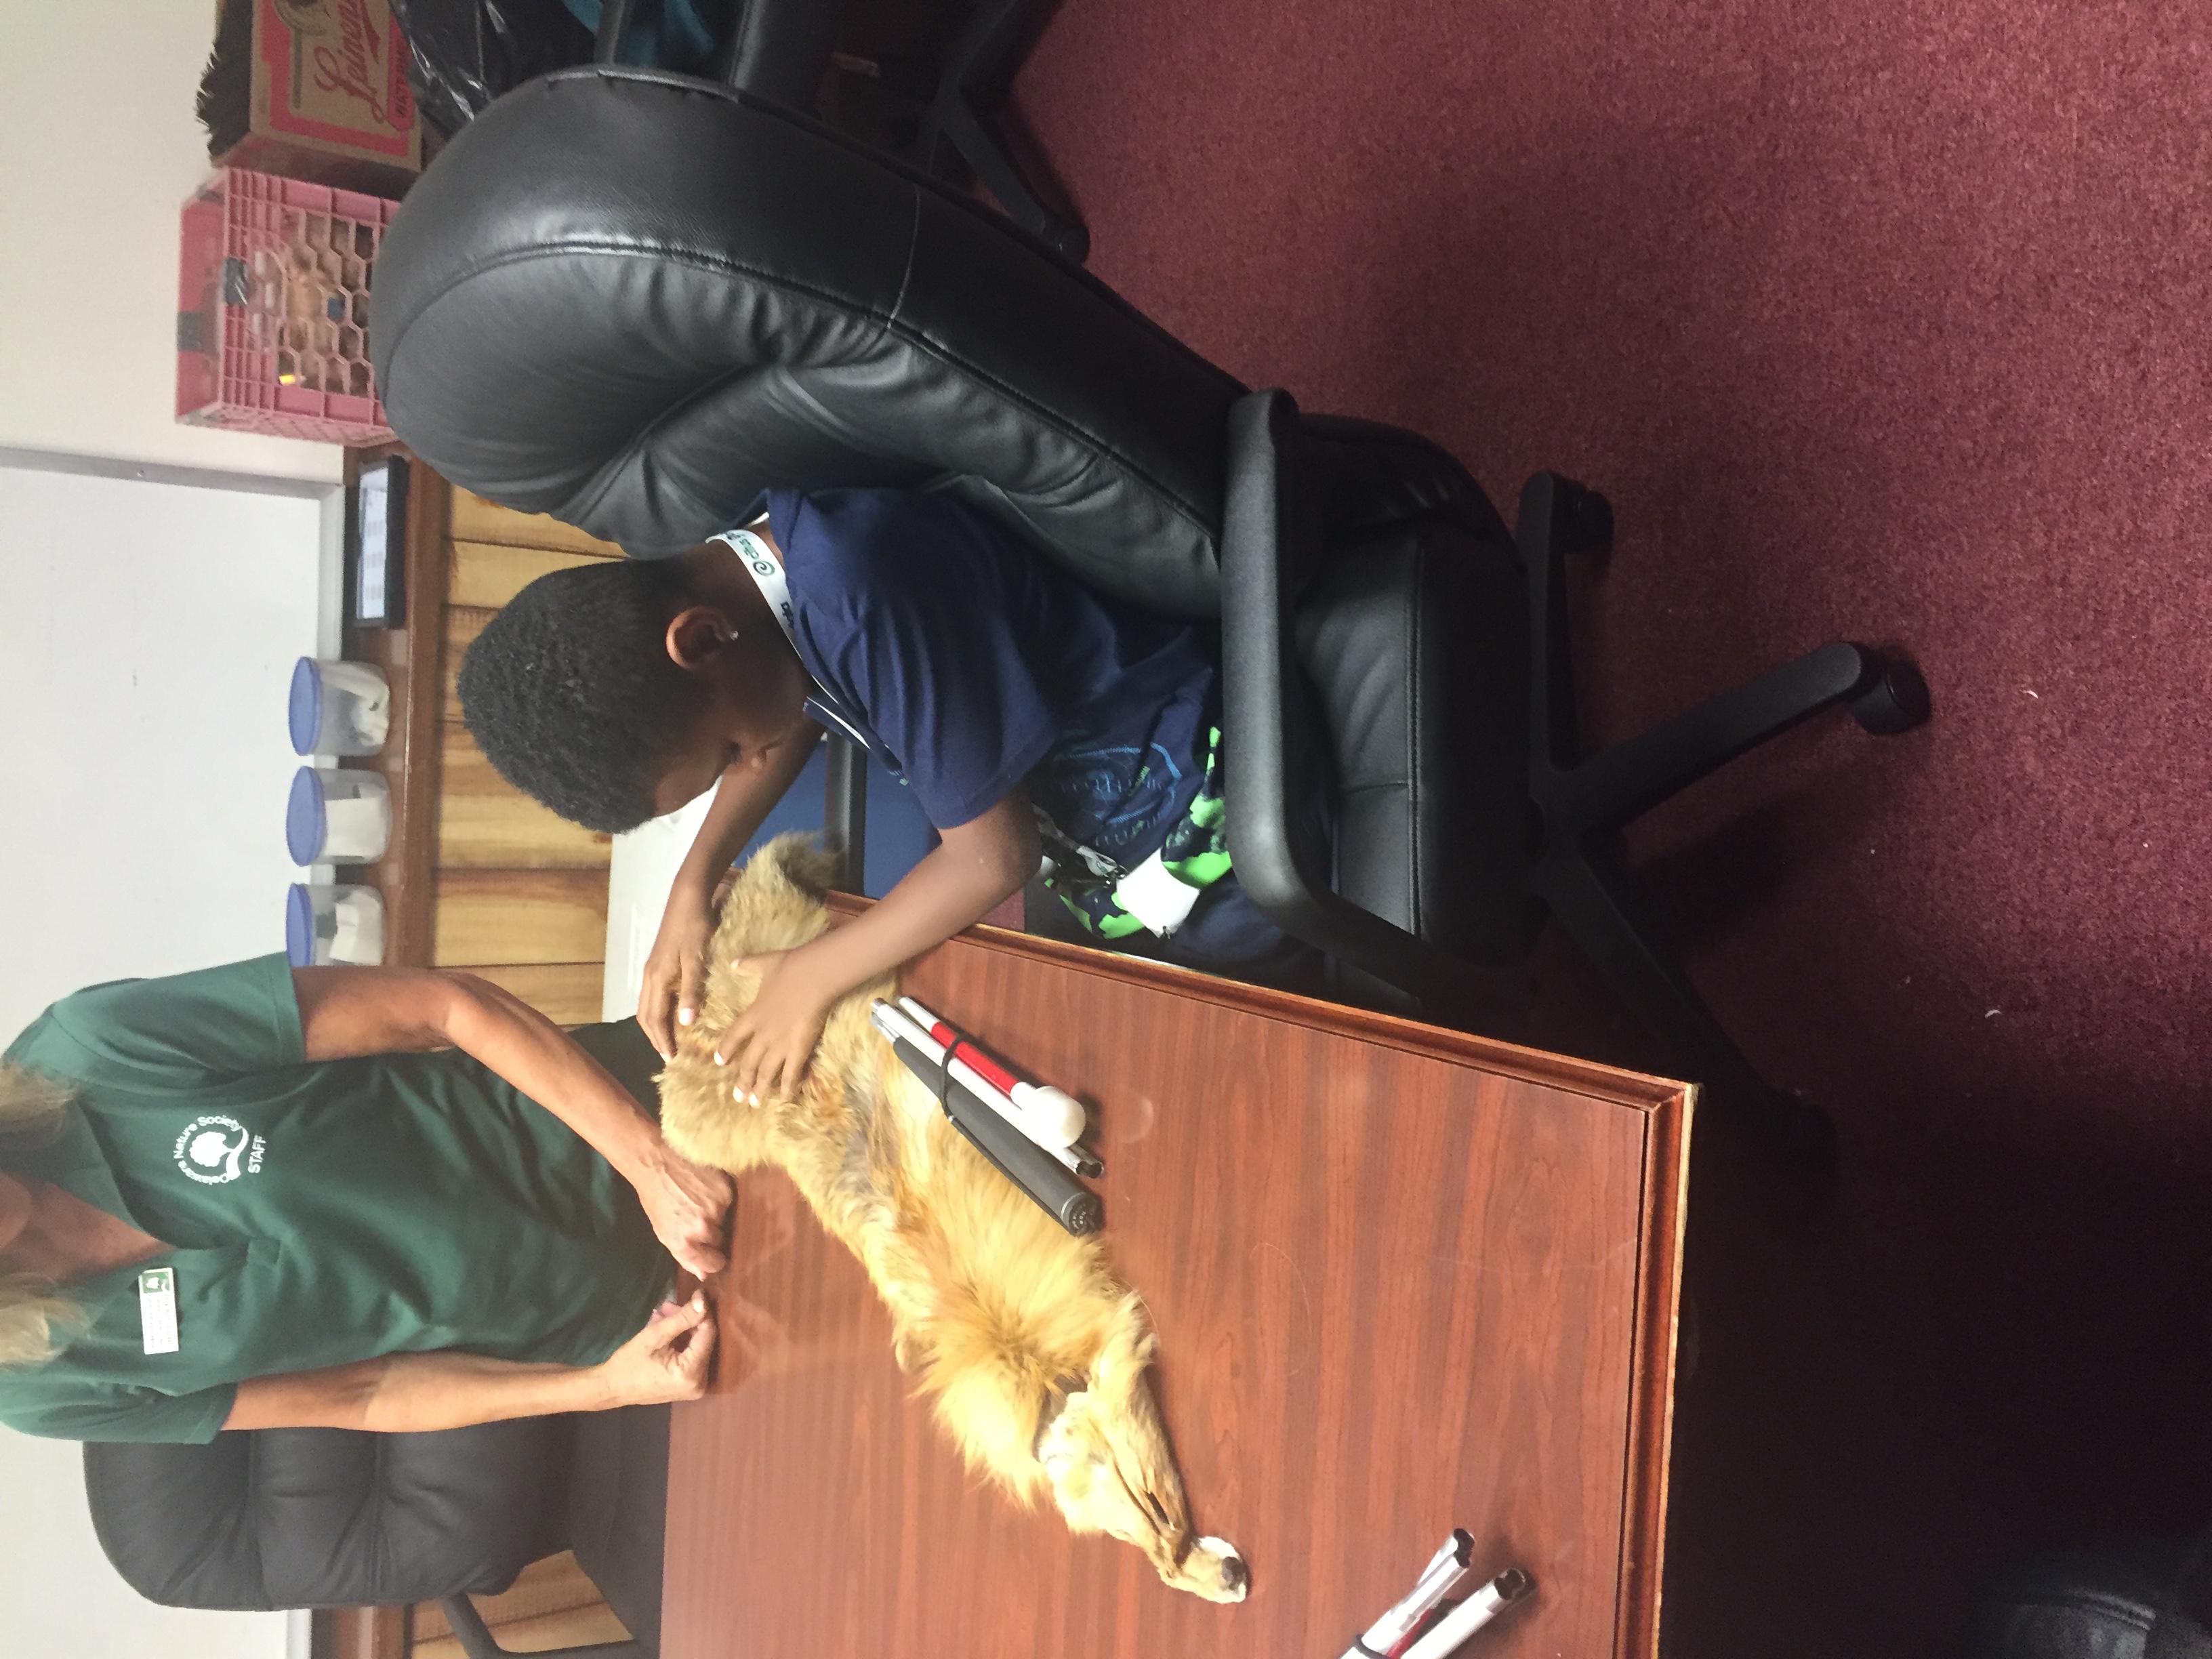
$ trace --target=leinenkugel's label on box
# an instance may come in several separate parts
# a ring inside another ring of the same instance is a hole
[[[410,49],[393,20],[387,0],[256,0],[256,129],[269,133],[321,142],[379,156],[410,168],[419,164],[419,135],[407,73]]]

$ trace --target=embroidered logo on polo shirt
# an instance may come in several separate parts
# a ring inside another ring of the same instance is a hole
[[[188,1178],[203,1184],[224,1184],[260,1170],[265,1150],[265,1139],[253,1134],[237,1120],[226,1115],[204,1115],[193,1120],[178,1137],[173,1153],[178,1167]]]

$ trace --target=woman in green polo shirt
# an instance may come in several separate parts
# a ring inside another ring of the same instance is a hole
[[[461,973],[340,968],[294,969],[277,956],[173,977],[96,986],[57,1002],[9,1048],[0,1066],[0,1422],[27,1432],[94,1440],[204,1442],[225,1427],[337,1426],[382,1431],[429,1430],[526,1415],[696,1397],[703,1389],[715,1330],[701,1297],[679,1308],[662,1302],[676,1264],[701,1277],[721,1267],[731,1184],[669,1150],[651,1114],[576,1042],[500,988]]]

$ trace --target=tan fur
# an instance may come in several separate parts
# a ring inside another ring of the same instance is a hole
[[[1194,1534],[1180,1479],[1146,1374],[1156,1345],[1139,1299],[1110,1276],[1098,1238],[1073,1238],[962,1139],[867,1020],[869,1000],[894,994],[890,978],[851,994],[831,1012],[799,1099],[750,1108],[734,1102],[712,1048],[757,988],[729,965],[741,956],[796,947],[827,927],[821,896],[834,864],[799,836],[784,836],[761,851],[739,875],[721,911],[702,1013],[659,1080],[668,1140],[687,1156],[733,1172],[769,1164],[787,1172],[824,1227],[862,1262],[893,1316],[896,1352],[970,1464],[1026,1506],[1048,1490],[1074,1531],[1106,1531],[1141,1548],[1169,1585],[1224,1602],[1243,1599],[1248,1573],[1231,1545]]]

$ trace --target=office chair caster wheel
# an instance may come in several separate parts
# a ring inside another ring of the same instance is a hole
[[[1871,735],[1895,735],[1912,729],[1928,720],[1931,708],[1927,685],[1917,668],[1906,659],[1873,658],[1875,672],[1870,684],[1850,701],[1851,716]]]
[[[1085,263],[1090,247],[1090,240],[1086,227],[1078,222],[1048,214],[1038,227],[1038,233],[1042,239],[1072,262],[1079,264]]]
[[[1778,1090],[1769,1091],[1756,1130],[1782,1162],[1818,1186],[1833,1180],[1838,1158],[1838,1139],[1834,1122],[1825,1109],[1796,1095]]]
[[[1571,553],[1600,552],[1611,548],[1614,532],[1613,514],[1609,501],[1599,492],[1563,477],[1558,479],[1553,512],[1561,550]]]

